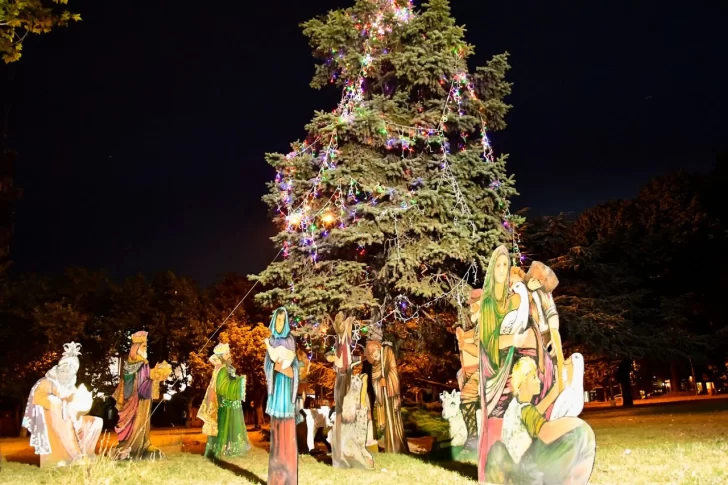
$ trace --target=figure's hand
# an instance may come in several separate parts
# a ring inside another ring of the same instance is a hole
[[[459,346],[461,346],[463,345],[464,337],[464,332],[462,328],[458,327],[455,332],[457,340]]]
[[[276,361],[274,367],[274,371],[281,372],[282,370],[282,362],[278,361]]]
[[[531,291],[535,291],[541,288],[542,286],[541,282],[534,278],[531,278],[527,284],[527,288]]]
[[[379,386],[383,388],[386,387],[386,380],[384,378],[380,378],[379,382]]]

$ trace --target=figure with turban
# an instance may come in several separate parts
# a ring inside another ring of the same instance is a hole
[[[132,345],[128,356],[124,363],[123,369],[119,384],[113,395],[119,414],[119,420],[115,428],[119,441],[117,449],[119,459],[147,459],[161,456],[161,452],[150,445],[151,407],[152,400],[159,399],[159,384],[171,374],[171,367],[166,362],[158,363],[151,371],[147,358],[147,331],[138,331],[131,336]]]
[[[203,433],[208,436],[207,446],[204,453],[205,457],[229,457],[245,455],[250,448],[250,444],[245,424],[241,402],[245,400],[246,382],[246,376],[236,376],[236,370],[232,365],[229,343],[221,343],[216,346],[210,359],[214,367],[211,379],[201,406],[197,416],[203,421]]]

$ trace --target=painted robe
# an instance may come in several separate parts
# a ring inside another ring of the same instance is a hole
[[[77,390],[73,386],[65,389],[57,381],[45,376],[37,382],[31,390],[22,424],[31,434],[30,443],[40,457],[41,468],[59,465],[69,465],[82,457],[91,458],[95,457],[95,448],[103,427],[103,422],[101,418],[84,415],[73,408]]]
[[[376,396],[374,408],[375,421],[379,434],[384,436],[384,447],[386,453],[408,453],[409,451],[404,432],[404,428],[400,408],[401,403],[400,396],[400,385],[395,356],[392,348],[388,345],[382,345],[380,353],[380,359],[372,365],[372,383],[374,387]],[[385,387],[378,385],[382,377],[385,381]]]
[[[245,401],[245,392],[246,380],[245,376],[234,376],[234,369],[222,367],[213,372],[212,378],[198,415],[204,421],[203,433],[209,436],[204,456],[229,457],[245,455],[250,448],[250,444],[244,419],[241,401]]]
[[[293,371],[293,378],[275,370],[275,364],[267,351],[264,363],[264,367],[267,384],[268,397],[266,412],[271,418],[271,439],[269,459],[268,485],[294,485],[298,483],[297,473],[298,467],[297,441],[295,419],[295,403],[297,395],[299,371],[299,364],[296,354],[295,340],[290,331],[286,321],[286,329],[280,334],[274,331],[270,343],[271,349],[277,349],[281,346],[292,353],[292,362],[290,367]],[[271,323],[275,324],[275,314]]]
[[[156,451],[151,447],[150,434],[151,405],[154,383],[150,376],[150,366],[145,360],[135,362],[129,361],[124,362],[123,375],[113,396],[116,401],[116,406],[119,412],[119,420],[115,428],[119,442],[118,446],[119,458],[139,459],[148,457]]]

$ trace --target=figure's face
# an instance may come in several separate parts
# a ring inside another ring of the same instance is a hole
[[[380,360],[381,356],[381,351],[378,347],[374,347],[370,353],[371,356],[373,361],[376,362]]]
[[[508,257],[505,255],[500,255],[496,261],[494,274],[495,282],[499,284],[503,284],[506,280],[506,277],[509,270],[508,263]]]
[[[138,353],[138,355],[142,357],[143,359],[147,359],[148,358],[147,347],[147,343],[142,343],[139,348]]]
[[[231,354],[229,350],[222,355],[223,360],[228,363],[231,362]]]
[[[480,317],[480,302],[478,301],[471,304],[470,303],[470,307],[471,323],[475,324],[479,321]]]
[[[64,386],[70,386],[75,384],[77,372],[76,368],[69,364],[65,363],[57,366],[57,375],[59,383]]]
[[[534,396],[540,393],[541,383],[537,375],[536,370],[531,370],[524,381],[521,386],[522,391],[524,388],[528,396]]]
[[[279,312],[276,317],[275,328],[277,333],[279,333],[283,332],[285,324],[285,315],[283,312]]]

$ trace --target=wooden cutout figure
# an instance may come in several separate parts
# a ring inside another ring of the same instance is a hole
[[[394,352],[390,343],[378,341],[376,332],[372,331],[372,335],[367,342],[365,351],[367,359],[372,365],[372,383],[375,389],[376,401],[374,407],[375,423],[378,429],[378,435],[382,435],[384,439],[384,450],[388,453],[409,453],[408,445],[404,433],[404,428],[400,409],[401,403],[399,377]]]
[[[354,376],[352,370],[354,365],[360,363],[360,358],[351,356],[353,317],[346,317],[340,312],[336,316],[332,325],[336,334],[336,343],[333,355],[329,355],[329,360],[333,361],[336,378],[334,390],[335,410],[335,417],[331,440],[332,452],[332,460],[334,468],[362,468],[373,469],[374,465],[372,456],[366,448],[369,422],[369,408],[366,393],[367,377]],[[360,435],[363,429],[364,435]]]
[[[271,417],[269,465],[267,484],[272,485],[297,485],[298,460],[295,418],[295,403],[298,389],[299,363],[296,354],[296,343],[290,328],[287,310],[281,306],[273,314],[269,327],[273,337],[265,339],[266,351],[264,366],[268,395],[266,413]]]
[[[461,392],[454,390],[449,393],[446,391],[441,392],[440,397],[442,405],[442,418],[448,421],[450,441],[450,447],[461,447],[465,445],[469,437],[469,432],[463,416],[461,402]],[[482,413],[478,409],[476,417],[477,427],[475,432],[476,444],[477,446],[477,431],[480,427],[482,419]]]
[[[151,445],[150,436],[151,405],[153,400],[159,399],[159,386],[171,373],[171,366],[165,362],[159,363],[151,370],[147,358],[147,331],[138,331],[131,336],[132,345],[128,356],[124,363],[122,374],[119,384],[113,395],[119,414],[119,420],[115,428],[119,440],[116,450],[118,459],[152,459],[163,456],[161,451]]]
[[[557,406],[561,386],[557,384],[557,359],[547,351],[538,317],[539,308],[534,309],[534,292],[544,285],[535,283],[535,273],[530,277],[518,268],[511,268],[508,250],[500,245],[491,256],[481,297],[476,335],[479,346],[480,395],[483,418],[480,430],[478,453],[478,476],[480,482],[537,484],[586,483],[593,465],[595,445],[591,429],[582,421],[577,419],[574,413],[581,410],[575,395],[583,378],[583,359],[578,355],[564,363],[563,386],[571,390],[562,399],[562,404]],[[542,304],[546,299],[542,293],[535,296]],[[550,290],[555,287],[551,279]]]
[[[215,366],[204,398],[197,416],[204,422],[203,433],[208,436],[207,444],[204,453],[204,457],[227,457],[244,456],[250,448],[250,444],[243,414],[242,403],[245,399],[246,383],[246,376],[237,376],[236,371],[232,364],[229,343],[220,343],[214,348],[213,353],[209,360]]]
[[[86,415],[92,404],[92,396],[83,384],[76,388],[76,378],[79,367],[80,344],[72,342],[64,345],[63,354],[57,365],[51,369],[35,384],[31,390],[22,424],[30,433],[30,444],[40,457],[40,468],[69,465],[95,458],[95,448],[101,433],[103,424],[101,418]]]
[[[530,267],[525,280],[531,296],[531,314],[540,331],[544,346],[556,363],[556,384],[559,390],[559,395],[551,410],[550,419],[566,416],[577,417],[583,409],[584,404],[583,389],[584,362],[582,354],[574,353],[565,361],[564,357],[559,329],[559,317],[552,293],[559,283],[558,279],[553,271],[547,265],[535,260]]]
[[[537,405],[530,403],[541,389],[536,361],[527,356],[517,361],[513,368],[511,380],[514,396],[510,401],[503,420],[501,439],[494,444],[489,453],[486,471],[486,482],[497,484],[513,483],[555,485],[566,484],[582,485],[587,483],[593,469],[596,445],[593,430],[582,420],[576,417],[565,417],[549,420],[545,419],[545,412],[558,396],[558,387],[554,386],[544,399]]]
[[[349,391],[343,400],[341,413],[335,413],[335,423],[330,433],[330,440],[334,454],[339,449],[338,465],[334,461],[334,466],[338,468],[355,468],[374,469],[374,461],[372,455],[367,448],[369,425],[370,421],[367,391],[367,383],[368,377],[364,374],[356,374],[351,376]]]
[[[466,439],[462,445],[452,445],[464,447],[458,459],[468,459],[478,452],[478,435],[482,413],[480,405],[479,343],[476,338],[476,334],[480,316],[480,297],[483,290],[476,290],[471,293],[470,301],[471,321],[474,327],[466,331],[461,328],[456,329],[456,336],[458,343],[461,364],[461,368],[458,374],[458,381],[460,389],[460,412],[463,418],[467,434]]]

